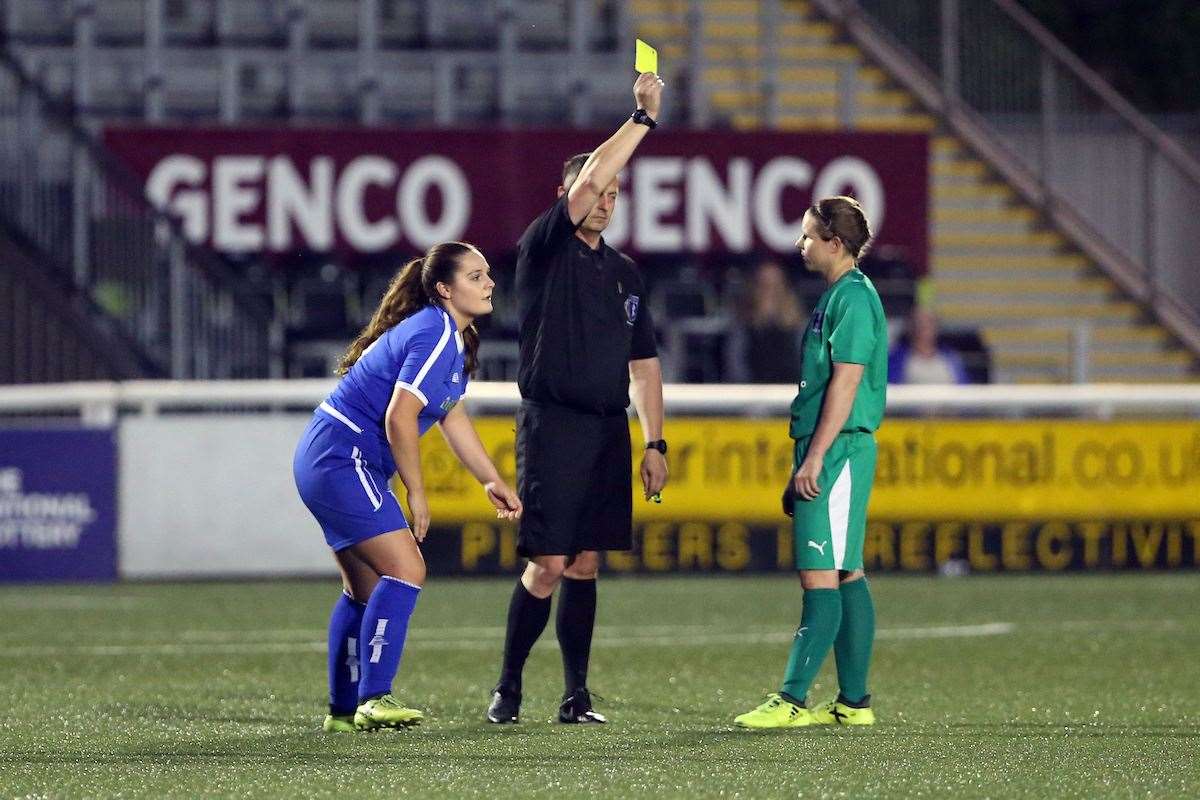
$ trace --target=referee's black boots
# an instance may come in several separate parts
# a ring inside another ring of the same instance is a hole
[[[517,724],[519,720],[519,713],[521,701],[521,692],[501,684],[496,686],[493,692],[491,702],[487,711],[487,719],[490,723],[501,724]]]
[[[589,690],[583,686],[565,695],[559,709],[558,719],[560,723],[571,724],[603,724],[608,721],[604,716],[593,710]]]

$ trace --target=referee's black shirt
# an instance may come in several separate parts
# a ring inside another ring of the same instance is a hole
[[[530,224],[519,242],[515,281],[520,324],[518,385],[523,399],[557,404],[578,411],[603,415],[623,413],[630,403],[628,361],[656,357],[657,350],[641,274],[631,260],[603,242],[595,252],[574,234],[577,227],[569,218],[566,194]]]

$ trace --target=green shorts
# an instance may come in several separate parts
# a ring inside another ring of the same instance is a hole
[[[877,454],[876,440],[871,432],[839,433],[826,453],[818,482],[821,493],[812,501],[797,498],[794,507],[793,526],[796,569],[807,570],[857,570],[862,568],[867,506],[875,474]],[[793,472],[799,467],[806,453],[811,436],[795,442]]]

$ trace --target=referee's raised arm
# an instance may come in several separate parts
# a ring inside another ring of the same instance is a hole
[[[635,82],[633,90],[638,110],[608,139],[593,151],[568,191],[568,213],[572,223],[578,225],[590,212],[603,192],[625,166],[640,142],[655,125],[660,110],[663,82],[656,74],[647,72],[639,75]]]

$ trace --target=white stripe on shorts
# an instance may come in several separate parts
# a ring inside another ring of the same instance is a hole
[[[848,458],[830,490],[828,502],[828,510],[835,569],[842,569],[845,561],[845,557],[851,500],[851,470]]]
[[[373,481],[368,481],[368,476],[364,468],[364,462],[361,456],[361,450],[357,447],[353,447],[351,456],[361,484],[371,503],[374,511],[378,511],[382,505],[382,496],[376,499],[376,495],[372,492]]]

